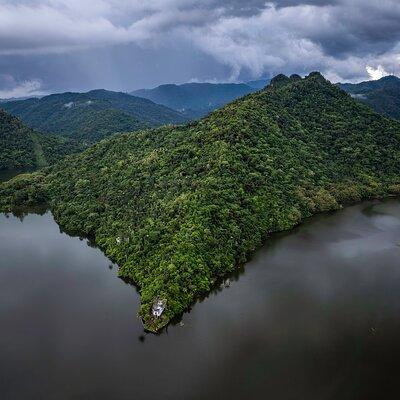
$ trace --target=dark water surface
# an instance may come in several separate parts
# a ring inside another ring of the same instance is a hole
[[[246,265],[245,270],[229,287],[211,295],[183,317],[184,326],[171,326],[160,335],[145,334],[136,315],[140,299],[134,289],[116,277],[116,270],[98,249],[89,247],[86,242],[60,232],[51,215],[28,215],[22,222],[15,217],[0,216],[0,400],[82,399],[86,400],[143,399],[276,399],[317,400],[334,399],[375,399],[398,398],[400,364],[400,202],[393,200],[383,203],[366,203],[332,214],[313,218],[292,232],[277,235]]]
[[[0,182],[4,182],[9,180],[18,175],[22,173],[31,172],[35,169],[12,169],[10,170],[0,170]]]

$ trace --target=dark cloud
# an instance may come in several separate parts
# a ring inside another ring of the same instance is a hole
[[[222,7],[232,11],[235,14],[239,15],[243,12],[247,14],[253,14],[265,8],[265,4],[270,3],[277,7],[277,8],[288,7],[303,5],[324,6],[329,5],[337,5],[340,0],[268,0],[249,0],[245,1],[241,0],[217,0],[209,2],[216,6]]]
[[[340,0],[278,0],[276,1],[271,1],[278,7],[284,7],[295,6],[304,5],[321,6],[332,5],[336,5],[340,3]]]
[[[355,0],[352,2],[348,2],[344,5],[332,9],[329,14],[331,23],[323,29],[309,36],[312,40],[321,45],[326,53],[335,57],[341,57],[350,55],[359,56],[370,54],[380,55],[390,50],[399,43],[400,37],[400,3],[396,1],[362,1]]]
[[[83,89],[102,86],[117,89],[147,86],[170,81],[180,82],[192,79],[243,79],[280,73],[304,73],[318,69],[334,80],[361,79],[368,77],[368,73],[376,76],[386,71],[399,72],[400,48],[400,2],[396,0],[281,0],[274,1],[254,0],[132,0],[128,2],[122,0],[0,0],[0,90],[11,92],[48,90]]]

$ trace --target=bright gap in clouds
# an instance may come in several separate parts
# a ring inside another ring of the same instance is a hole
[[[386,76],[390,75],[390,73],[388,73],[382,65],[378,65],[377,69],[371,66],[367,66],[366,69],[369,75],[372,80],[378,80]]]
[[[5,99],[25,97],[34,96],[40,96],[45,94],[41,89],[42,83],[38,80],[27,80],[17,84],[11,88],[0,90],[0,99]]]

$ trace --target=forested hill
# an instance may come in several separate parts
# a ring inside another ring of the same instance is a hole
[[[140,288],[141,300],[140,314],[147,329],[158,330],[173,317],[188,309],[194,300],[209,291],[218,280],[235,270],[273,232],[292,228],[303,219],[319,212],[338,209],[341,205],[373,197],[400,193],[400,123],[379,115],[324,79],[319,73],[312,73],[306,78],[277,76],[266,89],[233,102],[204,119],[186,126],[172,127],[121,135],[102,141],[82,153],[57,164],[45,173],[38,173],[0,185],[0,209],[6,211],[37,202],[47,202],[58,222],[66,229],[81,235],[91,235],[106,254],[118,262],[121,276],[136,282]],[[152,307],[156,300],[167,306],[161,317],[152,316]]]
[[[376,111],[381,114],[400,120],[400,79],[395,76],[388,76],[375,81],[368,81],[357,84],[340,84],[341,88],[349,93],[356,99],[372,107]]]
[[[224,84],[200,83],[188,83],[179,85],[171,84],[167,84],[159,86],[153,89],[143,89],[132,92],[131,94],[137,96],[145,98],[179,111],[185,113],[188,117],[195,118],[206,114],[238,98],[255,91],[259,89],[245,84],[232,84],[228,83]],[[253,85],[260,84],[261,81],[253,81]]]
[[[124,93],[101,90],[96,90],[85,93],[64,93],[18,101],[9,101],[0,104],[0,106],[12,114],[18,117],[29,126],[44,132],[62,135],[91,143],[102,139],[115,133],[133,131],[145,128],[154,127],[166,124],[179,124],[185,122],[186,118],[178,112],[148,100],[132,96]]]
[[[20,122],[17,118],[13,117],[0,108],[0,170],[5,169],[30,168],[38,168],[46,166],[55,162],[69,154],[83,150],[82,146],[68,139],[55,137],[38,133],[28,128]]]

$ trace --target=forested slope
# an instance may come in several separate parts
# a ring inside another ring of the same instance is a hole
[[[319,212],[337,209],[343,204],[367,198],[400,193],[400,124],[375,113],[326,80],[317,72],[305,78],[277,76],[268,88],[233,102],[202,120],[182,127],[167,127],[114,137],[100,142],[79,155],[72,156],[43,173],[37,173],[0,185],[0,209],[6,211],[43,201],[49,205],[56,219],[64,228],[81,235],[91,235],[107,254],[118,262],[121,276],[135,281],[140,288],[141,302],[140,314],[147,329],[155,331],[166,324],[171,318],[186,310],[199,296],[209,291],[218,279],[235,270],[273,232],[292,228],[303,219]],[[156,300],[166,301],[166,309],[159,319],[152,315],[152,306]]]
[[[377,112],[383,115],[400,120],[400,78],[393,76],[388,76],[375,81],[368,81],[355,84],[340,84],[341,88],[349,93],[356,99],[370,106]]]
[[[0,169],[39,168],[54,163],[69,154],[75,153],[84,149],[82,146],[73,141],[63,138],[54,137],[50,135],[43,135],[28,128],[20,122],[17,118],[13,117],[0,108]]]
[[[85,93],[69,93],[55,94],[43,97],[17,101],[10,101],[0,104],[8,112],[18,117],[27,125],[40,131],[64,136],[89,143],[93,143],[116,133],[126,132],[173,123],[182,123],[186,121],[185,117],[176,111],[150,101],[123,93],[101,90],[95,90]]]

